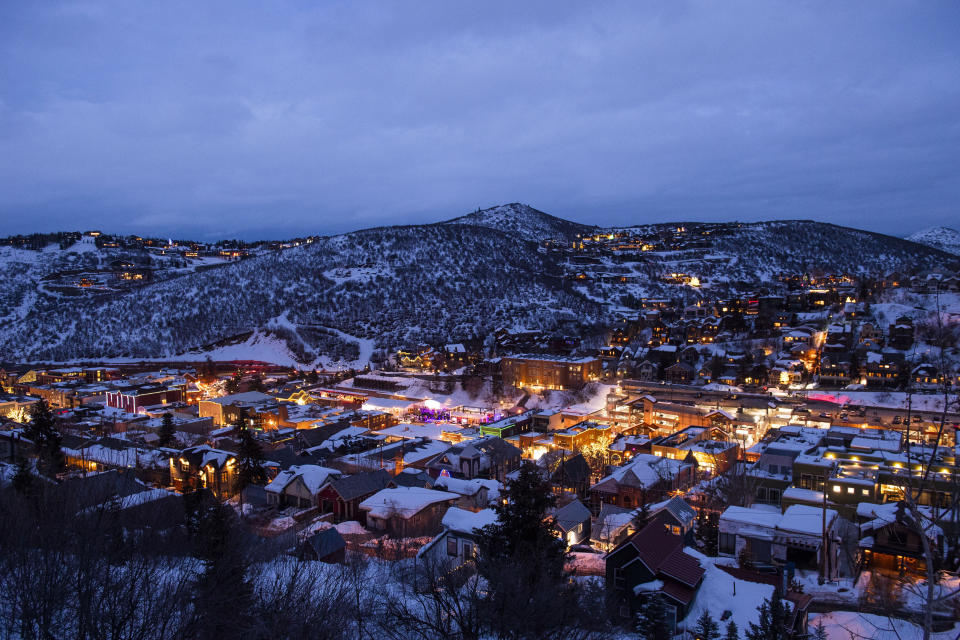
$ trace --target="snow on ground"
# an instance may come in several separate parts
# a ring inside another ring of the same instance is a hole
[[[847,396],[849,404],[894,408],[906,408],[907,398],[907,392],[881,391],[848,391],[844,390],[841,396]],[[918,411],[943,411],[943,394],[913,394],[911,400],[912,409]],[[956,394],[951,394],[951,405],[955,404]]]
[[[820,615],[811,615],[809,619],[809,629],[812,633],[818,622],[822,624],[829,640],[911,640],[923,638],[922,628],[908,621],[871,614],[843,611],[835,611]],[[957,627],[952,630],[933,634],[932,637],[937,640],[954,640],[957,636]]]
[[[756,583],[739,580],[717,567],[717,563],[725,559],[709,557],[688,546],[684,551],[697,559],[706,571],[703,581],[690,611],[684,621],[685,625],[692,629],[701,613],[706,609],[717,620],[726,611],[731,611],[731,616],[725,621],[720,623],[722,631],[730,619],[734,620],[743,635],[750,622],[756,622],[759,614],[757,608],[764,600],[772,597],[774,590],[772,585]]]
[[[586,575],[605,576],[605,566],[604,554],[599,553],[579,552],[571,552],[566,568],[578,575]]]
[[[335,525],[335,527],[339,533],[349,535],[362,535],[367,534],[370,532],[357,521],[345,521]]]
[[[586,392],[592,394],[584,400],[579,394],[566,391],[553,391],[547,392],[543,395],[532,395],[526,405],[528,409],[555,410],[566,409],[573,412],[578,412],[585,415],[595,412],[604,408],[606,403],[606,397],[617,385],[594,383],[585,388]]]

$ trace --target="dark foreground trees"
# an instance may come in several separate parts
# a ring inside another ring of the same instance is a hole
[[[585,588],[571,579],[565,568],[567,557],[565,545],[556,532],[550,512],[557,500],[536,465],[525,463],[520,469],[516,478],[507,484],[506,502],[493,507],[498,517],[497,523],[485,527],[478,538],[476,567],[486,586],[485,595],[479,604],[482,616],[494,637],[507,639],[561,637],[576,637],[596,632],[606,623],[601,591]]]

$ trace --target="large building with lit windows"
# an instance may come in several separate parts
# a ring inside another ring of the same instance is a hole
[[[521,355],[502,358],[501,364],[504,383],[511,386],[539,390],[559,390],[578,389],[590,382],[598,380],[601,375],[601,363],[600,358],[541,355]]]

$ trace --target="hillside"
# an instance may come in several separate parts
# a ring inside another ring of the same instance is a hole
[[[933,227],[918,232],[908,236],[908,240],[945,251],[955,255],[960,255],[960,231],[947,227]]]
[[[499,327],[526,327],[565,331],[609,321],[612,309],[633,306],[643,296],[676,298],[775,288],[777,274],[809,272],[875,274],[926,269],[950,263],[950,255],[903,239],[810,221],[714,224],[658,225],[603,231],[568,222],[520,205],[505,205],[439,224],[379,228],[319,239],[311,243],[201,270],[169,271],[163,278],[126,291],[54,290],[44,285],[51,272],[80,264],[112,260],[115,255],[96,251],[0,249],[0,360],[65,361],[100,358],[201,357],[202,352],[242,359],[242,354],[280,354],[270,360],[320,364],[365,362],[374,349],[392,349],[404,344],[486,337]],[[656,244],[655,250],[631,252],[600,246],[577,253],[566,240],[547,248],[530,240],[585,232],[599,243],[618,234],[641,236]],[[695,290],[676,280],[676,272],[698,277],[704,286]]]
[[[573,222],[556,217],[520,203],[511,203],[473,212],[441,223],[448,225],[469,225],[494,229],[518,237],[537,242],[553,238],[571,240],[579,235],[594,233],[598,227]]]
[[[128,295],[66,300],[58,297],[33,295],[17,290],[19,317],[0,332],[0,351],[6,359],[67,360],[96,357],[141,358],[171,356],[256,329],[285,341],[302,362],[357,359],[365,338],[386,346],[452,336],[484,335],[499,326],[554,327],[561,316],[588,320],[600,317],[600,306],[562,290],[551,259],[535,251],[528,242],[485,229],[457,224],[373,229],[322,239],[312,244],[252,258],[220,268],[148,285]],[[23,265],[6,261],[7,270],[23,270]]]

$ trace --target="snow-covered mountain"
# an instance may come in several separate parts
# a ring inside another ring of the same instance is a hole
[[[356,362],[367,358],[372,349],[390,349],[409,343],[483,338],[502,326],[568,331],[609,321],[614,308],[633,307],[641,296],[680,298],[776,289],[778,274],[807,272],[873,274],[920,270],[957,263],[949,254],[903,239],[806,220],[748,224],[688,223],[627,228],[627,235],[649,238],[655,250],[639,251],[634,238],[618,248],[599,248],[582,261],[565,241],[549,249],[532,240],[606,231],[556,218],[522,205],[505,205],[438,224],[376,228],[335,236],[203,270],[178,272],[127,291],[109,293],[47,286],[52,274],[91,261],[104,262],[113,256],[48,246],[38,251],[0,247],[0,361],[61,361],[108,358],[195,357],[202,352],[238,354],[245,349],[283,351],[301,363]],[[699,278],[703,286],[695,292],[667,276],[680,272]]]
[[[579,234],[589,234],[594,232],[598,227],[574,222],[553,216],[533,208],[525,204],[512,203],[486,209],[478,210],[469,214],[444,222],[443,224],[469,225],[489,228],[537,242],[552,238],[572,239]]]
[[[909,236],[906,239],[945,251],[955,255],[960,255],[960,232],[955,229],[941,226],[924,229]]]

